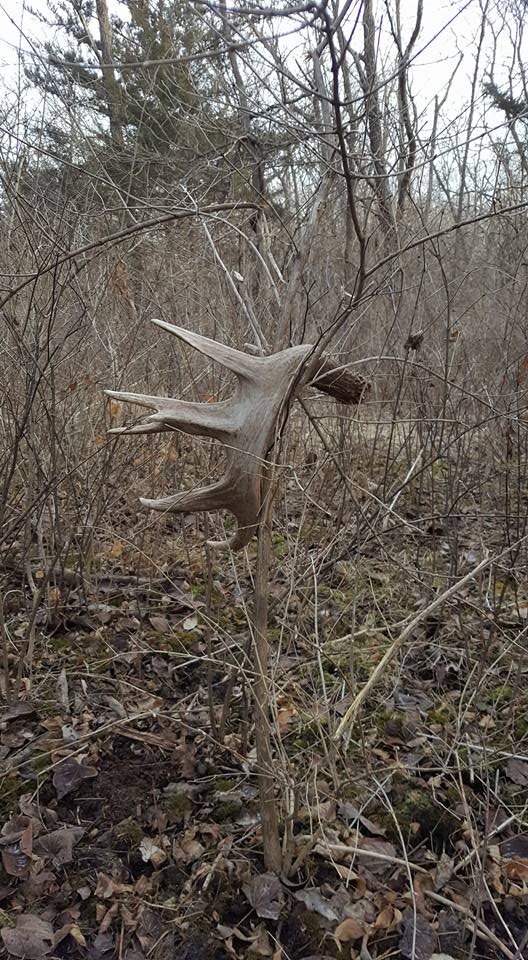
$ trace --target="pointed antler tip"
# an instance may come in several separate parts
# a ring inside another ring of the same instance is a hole
[[[254,530],[249,537],[245,534],[241,535],[238,530],[232,537],[221,540],[206,540],[207,545],[216,550],[228,549],[237,550],[241,549],[249,544],[254,535]]]
[[[150,322],[162,328],[174,333],[179,334],[179,331],[183,329],[176,325],[163,320],[158,318],[150,318]]]
[[[141,497],[139,498],[141,505],[149,509],[160,509],[159,505],[160,501],[158,500]]]

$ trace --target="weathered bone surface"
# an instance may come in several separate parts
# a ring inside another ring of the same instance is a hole
[[[285,416],[292,392],[308,384],[333,396],[342,403],[358,402],[366,383],[362,379],[336,367],[328,358],[313,358],[314,347],[310,345],[293,347],[266,357],[251,356],[185,329],[159,320],[151,321],[235,373],[237,382],[233,395],[227,400],[215,403],[198,403],[154,396],[112,391],[106,391],[107,395],[118,400],[137,404],[155,411],[133,426],[113,429],[110,433],[131,434],[180,430],[191,435],[215,438],[226,448],[226,470],[222,478],[214,484],[156,500],[140,499],[144,505],[154,510],[184,512],[228,510],[235,516],[238,526],[230,540],[213,542],[213,546],[228,545],[235,550],[245,546],[256,532],[261,504],[261,485],[262,469],[273,446],[277,430]]]

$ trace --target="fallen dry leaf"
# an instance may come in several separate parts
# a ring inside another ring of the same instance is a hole
[[[139,943],[133,943],[127,950],[124,957],[124,960],[146,960],[145,955]]]
[[[353,879],[358,881],[358,875],[356,871],[351,868],[351,866],[347,866],[343,864],[335,863],[334,862],[333,866],[339,877],[343,879],[348,883]]]
[[[4,927],[1,932],[2,938],[6,948],[11,955],[29,960],[38,960],[50,953],[55,944],[55,940],[53,928],[49,922],[41,920],[37,915],[28,913],[17,916],[15,928]]]
[[[496,862],[490,858],[488,865],[489,882],[494,891],[501,896],[504,896],[506,892],[502,882],[501,871],[501,862]]]
[[[43,896],[50,897],[58,890],[58,884],[54,873],[47,869],[43,869],[34,876],[30,873],[29,877],[20,884],[18,890],[24,897],[27,903],[38,900],[42,900]]]
[[[509,779],[521,786],[528,786],[528,762],[514,758],[508,760],[506,768],[506,773]]]
[[[37,839],[34,847],[35,851],[39,856],[51,858],[53,865],[58,866],[63,865],[72,861],[73,857],[72,851],[74,846],[81,838],[85,832],[82,827],[63,827]]]
[[[503,862],[504,871],[508,879],[527,881],[528,879],[528,859],[505,859]]]
[[[72,922],[67,922],[55,932],[54,938],[55,944],[54,942],[55,949],[67,936],[71,936],[80,945],[86,947],[86,942],[82,933],[76,923]]]
[[[104,899],[110,899],[114,894],[114,883],[111,877],[104,873],[102,872],[97,874],[97,883],[95,891],[95,895]]]
[[[305,905],[307,909],[320,915],[330,921],[335,922],[339,920],[339,916],[331,902],[323,896],[318,888],[310,888],[304,890],[294,891],[294,897]]]
[[[248,883],[243,884],[242,888],[245,895],[249,902],[256,912],[259,917],[267,919],[278,919],[283,904],[284,898],[283,890],[279,880],[275,874],[267,873],[252,878]]]
[[[69,924],[68,935],[72,937],[78,945],[82,947],[86,947],[86,940],[79,927],[76,923]]]
[[[139,849],[143,862],[151,862],[156,868],[166,861],[167,857],[163,849],[159,846],[149,837],[144,837],[139,844]]]
[[[503,858],[528,859],[528,836],[524,835],[518,835],[507,839],[500,844],[500,853]]]
[[[434,917],[434,912],[429,908],[429,904],[425,894],[433,889],[433,876],[430,874],[417,874],[413,880],[414,897],[417,910],[425,919],[432,920]]]
[[[98,933],[94,939],[93,944],[93,948],[97,955],[102,955],[106,954],[110,955],[114,948],[114,939],[113,935],[105,931]]]
[[[27,717],[32,716],[37,713],[35,707],[32,703],[25,701],[18,701],[1,715],[0,716],[0,723],[7,723],[13,720],[16,720],[22,717]]]
[[[253,934],[252,941],[249,947],[249,954],[262,957],[273,957],[274,953],[273,947],[269,936],[264,924],[260,924],[254,932]]]
[[[518,880],[528,880],[528,837],[523,835],[513,837],[509,838],[500,844],[500,852],[502,859],[502,870],[509,879]]]
[[[196,831],[194,827],[191,830],[186,832],[181,840],[174,839],[173,844],[172,855],[177,862],[189,863],[199,859],[204,854],[205,850],[204,845],[194,838]]]
[[[123,553],[123,544],[119,541],[115,541],[108,552],[107,556],[110,558],[117,559],[122,557]]]
[[[434,888],[437,892],[441,890],[451,878],[453,872],[454,866],[452,859],[444,852],[440,858],[434,872]]]
[[[415,917],[412,909],[408,908],[403,915],[403,930],[399,945],[402,956],[414,960],[430,960],[438,945],[438,937],[430,923],[419,914]]]
[[[59,800],[77,788],[84,780],[94,778],[98,776],[97,769],[84,763],[84,761],[77,761],[74,757],[70,757],[59,763],[55,770],[53,778],[53,783]]]
[[[136,930],[136,936],[143,950],[147,952],[151,952],[155,944],[158,942],[164,931],[164,925],[159,913],[146,907],[141,913],[139,923]]]
[[[394,869],[393,865],[385,860],[380,859],[374,854],[380,854],[384,857],[388,857],[392,858],[396,857],[396,852],[395,848],[390,842],[373,838],[361,838],[357,844],[361,850],[374,853],[373,857],[363,856],[357,860],[357,867],[365,869],[374,874],[379,874]]]
[[[28,876],[31,864],[33,840],[33,820],[25,815],[19,815],[14,817],[3,826],[0,841],[3,867],[8,875],[23,878]]]
[[[277,714],[277,723],[280,735],[284,736],[289,730],[292,718],[297,714],[297,708],[293,703],[285,701],[278,707]]]
[[[97,904],[96,914],[96,918],[99,922],[99,926],[98,935],[104,935],[109,931],[115,918],[119,912],[119,908],[120,906],[118,902],[114,902],[110,908],[106,910],[106,906],[102,904]]]
[[[374,923],[374,929],[386,930],[390,929],[395,917],[395,912],[394,908],[391,904],[387,904],[378,915]]]
[[[384,836],[386,831],[383,827],[366,817],[353,803],[347,801],[340,804],[338,808],[339,816],[346,820],[351,825],[357,822],[367,830],[376,836]]]
[[[337,939],[342,942],[349,942],[353,940],[361,939],[365,934],[365,928],[353,918],[347,918],[334,930],[334,934]]]

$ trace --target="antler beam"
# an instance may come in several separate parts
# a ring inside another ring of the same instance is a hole
[[[110,430],[115,434],[134,434],[180,430],[191,435],[215,438],[226,447],[226,470],[222,478],[214,484],[155,500],[141,498],[141,503],[152,510],[182,512],[229,510],[237,519],[237,530],[229,540],[212,542],[212,546],[228,545],[235,550],[247,545],[258,527],[261,504],[261,483],[262,471],[274,443],[277,430],[286,415],[291,396],[300,386],[311,385],[344,403],[358,403],[365,388],[365,381],[332,363],[329,358],[315,358],[312,344],[293,347],[266,357],[255,357],[161,320],[152,320],[156,325],[169,332],[204,355],[228,368],[236,375],[237,381],[233,395],[227,400],[211,404],[190,402],[169,398],[113,391],[106,391],[107,395],[117,400],[140,405],[154,411],[136,425]]]

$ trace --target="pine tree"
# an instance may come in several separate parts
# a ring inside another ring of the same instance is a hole
[[[81,162],[102,164],[111,182],[119,186],[123,196],[161,199],[167,195],[183,197],[196,191],[212,200],[225,195],[228,181],[222,159],[233,122],[230,112],[216,102],[215,77],[206,59],[195,61],[188,55],[212,49],[222,41],[182,0],[159,0],[154,6],[146,0],[127,0],[121,4],[121,15],[110,14],[106,0],[56,0],[40,18],[63,39],[63,43],[45,42],[40,63],[26,67],[29,79],[40,90],[52,95],[61,105],[59,119],[47,120],[44,131],[51,150],[61,159],[73,117],[82,128],[83,137],[77,139],[81,153],[83,140],[90,141]]]

